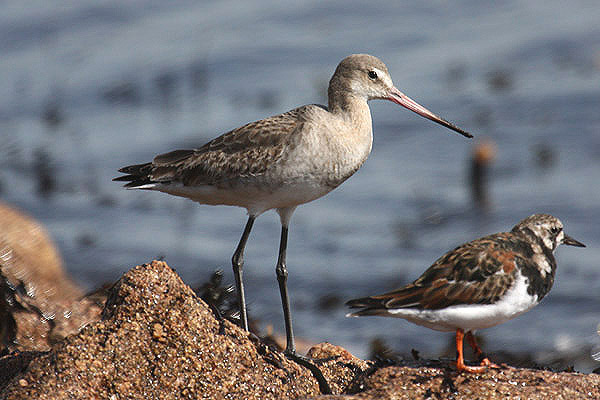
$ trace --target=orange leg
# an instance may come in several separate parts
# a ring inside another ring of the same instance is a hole
[[[480,373],[485,371],[486,367],[484,366],[480,366],[474,367],[465,365],[464,361],[463,350],[463,345],[464,331],[459,328],[456,331],[457,360],[457,369],[460,371],[464,371],[474,373]],[[467,340],[469,338],[469,333],[467,333]]]
[[[475,338],[471,332],[470,331],[465,334],[465,336],[469,344],[473,349],[476,353],[478,359],[481,359],[481,363],[480,365],[492,368],[500,368],[499,366],[493,363],[489,360],[487,356],[484,356],[483,352],[482,351],[478,345]]]

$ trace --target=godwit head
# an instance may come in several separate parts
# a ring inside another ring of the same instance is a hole
[[[379,99],[392,101],[422,116],[457,132],[466,137],[473,137],[472,135],[430,111],[407,96],[395,87],[386,65],[376,57],[366,54],[354,54],[347,57],[340,62],[329,84],[328,94],[329,108],[333,113],[337,109],[345,109],[346,103],[341,100],[340,92],[350,93],[365,100]]]

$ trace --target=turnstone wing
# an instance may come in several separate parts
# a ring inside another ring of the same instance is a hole
[[[584,247],[582,243],[565,234],[560,220],[548,214],[535,214],[519,222],[511,231],[494,234],[464,244],[442,256],[414,282],[394,291],[385,294],[351,300],[346,303],[350,308],[362,308],[347,316],[384,316],[402,318],[419,325],[440,331],[456,331],[457,359],[457,369],[472,372],[480,372],[487,366],[495,366],[483,354],[472,335],[473,331],[494,326],[521,315],[539,303],[552,287],[557,263],[552,252],[561,244]],[[480,367],[465,366],[463,356],[463,336],[482,359]]]

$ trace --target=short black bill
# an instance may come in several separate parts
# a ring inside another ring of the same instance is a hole
[[[580,242],[565,234],[562,242],[563,244],[572,246],[581,247],[586,247],[586,245]]]

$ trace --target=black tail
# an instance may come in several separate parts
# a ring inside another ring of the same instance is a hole
[[[410,284],[406,286],[391,292],[386,293],[381,295],[366,297],[350,300],[345,304],[352,309],[360,308],[361,310],[347,314],[351,316],[384,315],[386,309],[399,308],[422,308],[420,302],[422,297],[424,288]]]
[[[152,163],[146,163],[140,164],[127,166],[119,169],[119,171],[128,175],[126,175],[113,178],[113,181],[123,181],[128,182],[123,186],[129,188],[133,188],[141,186],[148,184],[153,183],[150,175],[152,170]]]
[[[365,297],[363,298],[353,299],[348,301],[345,303],[348,307],[353,308],[361,308],[380,307],[384,306],[384,302],[380,299],[378,299],[371,297]]]
[[[385,308],[384,301],[371,297],[366,297],[350,300],[345,304],[352,309],[360,308],[361,310],[351,312],[345,315],[348,317],[370,316],[375,315],[380,315]]]

